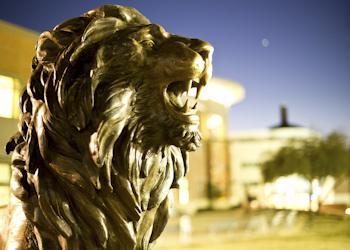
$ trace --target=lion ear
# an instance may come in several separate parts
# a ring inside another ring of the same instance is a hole
[[[59,54],[62,50],[62,46],[52,33],[48,31],[42,33],[39,37],[36,47],[36,56],[39,62],[43,65],[48,68],[53,68],[54,66],[54,62],[56,61]]]
[[[76,38],[81,36],[84,31],[86,26],[90,19],[86,17],[76,17],[78,18],[73,18],[66,21],[61,24],[56,26],[52,31],[48,31],[44,32],[40,35],[36,45],[36,57],[41,64],[48,70],[53,70],[54,67],[60,55]]]

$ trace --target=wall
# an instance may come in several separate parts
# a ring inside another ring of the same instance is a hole
[[[26,83],[31,71],[31,62],[33,57],[35,53],[35,45],[39,34],[37,33],[0,20],[0,53],[1,57],[0,66],[0,74],[17,78],[23,85]]]
[[[20,86],[14,86],[15,95],[18,96],[21,91],[17,90],[24,88],[31,71],[31,64],[32,58],[35,52],[35,45],[39,34],[34,32],[0,20],[0,53],[1,57],[0,64],[0,75],[15,78]],[[0,206],[8,203],[9,188],[8,187],[10,171],[10,156],[7,155],[4,148],[9,138],[17,131],[18,116],[18,106],[17,104],[13,111],[14,112],[13,119],[0,117],[0,125],[1,129],[0,138],[0,176],[1,174],[0,183]]]

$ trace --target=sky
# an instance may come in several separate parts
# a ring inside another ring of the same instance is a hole
[[[246,99],[232,107],[229,113],[229,127],[231,131],[265,128],[277,124],[279,120],[279,106],[284,103],[289,109],[289,119],[292,123],[312,128],[323,134],[336,130],[341,131],[350,136],[350,1],[344,0],[201,0],[131,0],[127,1],[69,0],[52,1],[36,0],[27,1],[14,0],[0,2],[0,18],[39,32],[51,29],[57,24],[68,18],[78,16],[84,12],[104,4],[117,4],[135,7],[154,23],[161,24],[169,32],[209,41],[215,48],[213,60],[214,76],[232,80],[240,83],[246,90]]]

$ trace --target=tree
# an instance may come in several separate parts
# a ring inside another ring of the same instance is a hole
[[[350,147],[347,145],[346,136],[340,133],[333,132],[323,139],[319,138],[314,138],[306,140],[294,140],[278,150],[271,158],[262,163],[262,172],[265,182],[271,182],[279,177],[297,174],[308,180],[310,184],[310,188],[309,192],[310,196],[310,210],[311,208],[312,182],[315,178],[322,182],[327,176],[333,176],[339,181],[350,174]]]

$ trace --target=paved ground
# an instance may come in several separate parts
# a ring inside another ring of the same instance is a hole
[[[187,250],[191,249],[212,250],[297,250],[350,250],[350,218],[345,217],[327,216],[322,216],[314,215],[311,219],[307,213],[299,213],[291,211],[260,211],[250,212],[243,210],[236,210],[234,211],[201,213],[191,217],[190,222],[192,227],[190,232],[181,234],[179,230],[181,220],[174,218],[170,221],[169,226],[156,245],[155,250]]]
[[[224,242],[212,242],[200,244],[177,245],[167,246],[161,245],[156,247],[155,250],[188,250],[192,249],[201,250],[299,250],[349,250],[350,246],[350,239],[344,239],[310,238],[305,239],[295,238],[283,238],[273,237],[271,238],[256,239],[246,240],[235,240]],[[205,242],[205,239],[202,240]]]
[[[188,217],[175,217],[171,219],[165,231],[162,235],[153,249],[156,250],[264,250],[350,250],[350,217],[328,216],[320,216],[316,215],[311,218],[307,214],[293,211],[274,211],[270,210],[260,211],[249,211],[240,209],[229,211],[204,212]]]

